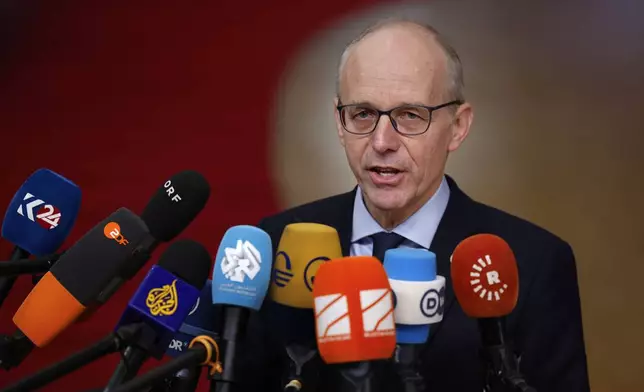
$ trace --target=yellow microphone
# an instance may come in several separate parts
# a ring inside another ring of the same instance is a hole
[[[312,294],[315,274],[320,266],[329,260],[343,257],[338,233],[335,228],[326,225],[314,223],[294,223],[286,226],[281,237],[273,265],[273,270],[269,294],[270,298],[275,302],[290,307],[308,309],[313,309],[313,299]]]

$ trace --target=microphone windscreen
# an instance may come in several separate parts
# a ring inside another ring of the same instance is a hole
[[[481,318],[502,317],[512,312],[518,300],[519,283],[518,270],[515,257],[509,245],[500,237],[490,234],[478,234],[467,238],[459,243],[453,253],[451,260],[451,274],[455,295],[464,312],[471,318]]]
[[[115,330],[125,325],[142,322],[149,326],[155,333],[155,339],[142,339],[144,347],[149,354],[159,359],[166,350],[170,342],[194,306],[207,279],[211,263],[211,258],[206,249],[200,244],[194,241],[185,239],[172,243],[163,254],[158,264],[152,267],[129,302]],[[186,276],[190,280],[183,280]]]
[[[329,226],[315,223],[293,223],[285,227],[279,243],[274,263],[269,295],[274,302],[291,307],[309,309],[313,308],[312,293],[315,274],[321,265],[329,260],[342,257],[339,235],[335,229]]]
[[[326,363],[341,363],[388,359],[393,355],[396,344],[396,336],[391,291],[386,273],[379,260],[373,257],[358,256],[335,259],[321,265],[317,273],[313,291],[317,341],[320,355]]]
[[[23,184],[16,193],[8,206],[2,225],[1,235],[8,241],[30,253],[38,256],[42,256],[53,253],[57,250],[67,237],[75,222],[79,211],[81,200],[81,190],[77,185],[60,175],[48,169],[42,168],[33,173]]]
[[[212,264],[210,255],[203,245],[196,241],[185,239],[181,239],[173,242],[165,251],[161,256],[157,264],[161,267],[177,276],[180,279],[194,287],[203,288],[208,278]]]
[[[36,285],[28,295],[13,317],[14,324],[37,346],[42,347],[46,345],[69,325],[74,322],[85,309],[94,303],[100,295],[114,287],[118,287],[114,283],[122,269],[126,267],[137,244],[148,237],[147,228],[140,218],[125,208],[120,208],[88,232],[76,243],[65,252]]]
[[[147,225],[152,236],[158,241],[167,242],[173,239],[189,225],[205,206],[210,194],[210,186],[204,177],[196,171],[184,171],[174,175],[160,187],[150,200],[140,216]]]
[[[444,308],[445,278],[436,275],[436,257],[434,253],[424,249],[397,248],[388,250],[385,253],[383,265],[389,278],[389,282],[394,294],[395,301],[396,337],[398,343],[411,344],[420,344],[425,342],[429,336],[430,324],[441,322]]]
[[[242,225],[229,228],[222,239],[215,259],[215,263],[212,276],[212,304],[225,304],[259,310],[265,298],[269,283],[272,264],[272,243],[269,235],[265,231],[253,226]]]
[[[190,342],[196,337],[202,335],[206,335],[216,339],[220,338],[216,332],[217,327],[222,318],[220,309],[216,307],[212,306],[212,284],[210,280],[207,280],[203,288],[199,297],[181,326],[167,347],[166,354],[172,357],[178,356],[187,350]]]

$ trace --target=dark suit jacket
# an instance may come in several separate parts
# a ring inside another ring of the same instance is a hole
[[[428,392],[481,392],[483,383],[479,350],[481,344],[477,321],[466,316],[455,298],[451,283],[449,258],[458,243],[469,236],[479,233],[495,234],[506,240],[515,253],[519,269],[520,291],[517,306],[507,320],[508,338],[521,353],[521,370],[527,382],[541,392],[578,392],[589,391],[588,379],[575,260],[570,246],[554,235],[526,221],[472,200],[448,177],[450,199],[430,248],[437,255],[437,273],[447,278],[444,320],[436,326],[432,326],[430,336],[422,351],[420,367],[426,382]],[[272,392],[284,390],[279,377],[286,367],[286,358],[277,336],[304,334],[312,338],[315,331],[311,311],[294,318],[271,317],[275,305],[267,298],[261,311],[251,317],[248,338],[243,345],[244,353],[236,367],[246,384],[244,391]],[[295,222],[313,222],[328,225],[337,229],[344,255],[349,255],[355,189],[350,192],[303,205],[262,220],[259,226],[271,236],[274,248],[278,245],[284,226]],[[336,392],[334,367],[322,365],[322,371],[314,382],[319,388],[310,390]],[[384,371],[379,374],[384,391],[399,391],[393,371]]]

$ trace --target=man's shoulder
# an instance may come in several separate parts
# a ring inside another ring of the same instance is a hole
[[[266,230],[277,230],[281,231],[286,225],[299,222],[318,223],[327,224],[333,216],[343,212],[352,207],[353,198],[355,197],[355,190],[327,197],[296,206],[266,217],[260,221],[260,227]]]
[[[570,245],[562,238],[545,228],[526,219],[492,206],[477,201],[473,201],[475,207],[478,222],[480,226],[481,232],[485,232],[499,236],[508,242],[513,250],[527,250],[535,254],[541,254],[545,251],[550,252],[556,249],[570,248]]]

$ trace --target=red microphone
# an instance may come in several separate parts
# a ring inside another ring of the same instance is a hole
[[[478,319],[482,343],[482,355],[486,369],[486,384],[483,391],[497,391],[501,390],[535,392],[525,381],[519,371],[518,360],[505,338],[505,317],[513,311],[518,300],[519,284],[518,270],[515,256],[507,242],[497,236],[490,234],[478,234],[467,238],[457,245],[451,258],[451,274],[455,295],[464,312],[470,317]]]
[[[321,265],[316,275],[313,293],[317,343],[320,355],[327,364],[348,364],[341,373],[353,386],[352,390],[371,391],[373,383],[369,361],[388,359],[393,356],[396,345],[396,337],[393,302],[388,277],[380,261],[373,257],[361,257],[337,258]]]

